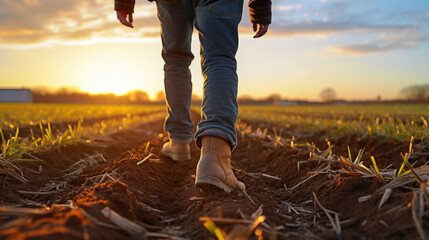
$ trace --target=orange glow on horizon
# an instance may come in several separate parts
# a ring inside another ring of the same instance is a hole
[[[150,84],[153,73],[143,67],[140,67],[136,61],[130,61],[129,56],[122,54],[105,54],[96,52],[89,55],[85,60],[81,61],[84,66],[80,69],[81,71],[75,74],[74,79],[79,79],[77,83],[80,89],[91,94],[101,94],[112,93],[116,95],[123,95],[134,90],[139,90],[151,93],[156,90]]]
[[[97,74],[89,76],[90,80],[83,83],[81,87],[82,91],[87,92],[91,94],[101,94],[112,93],[116,95],[122,95],[126,94],[130,91],[136,90],[140,90],[142,86],[138,86],[134,81],[129,81],[126,76],[120,72],[113,73],[109,72],[98,72]]]

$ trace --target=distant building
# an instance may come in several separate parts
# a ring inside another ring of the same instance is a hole
[[[281,100],[283,101],[279,101],[278,100],[277,105],[282,106],[297,106],[298,104],[299,103],[295,101]]]
[[[33,102],[33,98],[32,91],[29,89],[0,89],[0,102],[14,102],[27,103],[31,103]]]

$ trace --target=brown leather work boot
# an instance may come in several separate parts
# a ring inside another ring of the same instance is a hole
[[[224,140],[220,138],[211,136],[204,136],[202,139],[201,156],[197,168],[196,181],[195,183],[198,188],[208,188],[211,186],[215,186],[225,191],[230,192],[236,188],[245,191],[245,185],[237,180],[232,170],[230,162],[231,156],[231,150],[229,144]]]
[[[162,148],[161,151],[162,154],[170,158],[175,161],[191,160],[190,148],[189,143],[178,143],[171,140],[170,141],[165,143]]]

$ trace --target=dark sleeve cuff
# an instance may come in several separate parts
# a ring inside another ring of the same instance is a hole
[[[124,11],[134,13],[134,10],[135,0],[115,0],[115,5],[114,9],[117,11]]]
[[[261,24],[270,24],[271,22],[272,15],[271,8],[272,3],[271,0],[250,0],[248,6],[249,7],[250,19],[252,23]]]

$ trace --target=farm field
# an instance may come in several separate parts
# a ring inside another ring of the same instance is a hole
[[[160,155],[161,145],[169,139],[163,129],[165,106],[54,105],[0,104],[0,126],[2,130],[2,149],[0,157],[0,239],[226,239],[427,239],[429,235],[429,104],[340,106],[241,106],[237,124],[238,144],[232,155],[232,165],[237,178],[246,184],[246,193],[236,191],[229,194],[221,192],[202,192],[194,186],[195,171],[200,151],[191,143],[192,161],[174,162]],[[192,109],[192,118],[195,124],[199,122],[200,116],[197,108]]]

